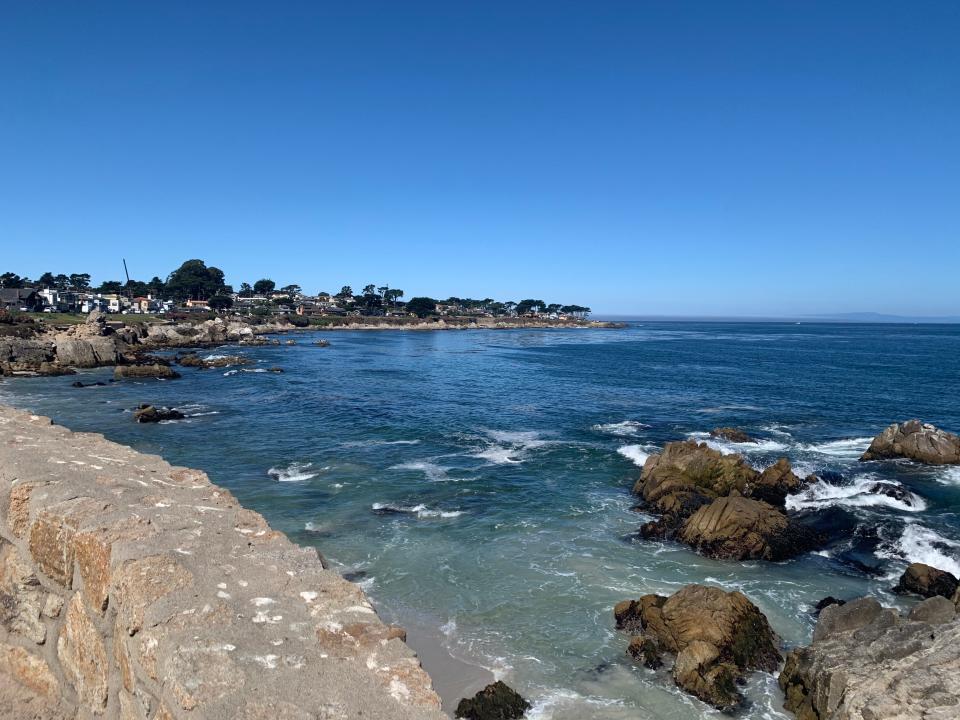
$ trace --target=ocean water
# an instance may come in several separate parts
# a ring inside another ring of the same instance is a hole
[[[924,561],[960,575],[960,469],[856,461],[871,437],[892,421],[916,417],[960,431],[960,326],[641,323],[619,330],[535,330],[438,332],[343,332],[325,335],[332,347],[314,348],[315,333],[296,334],[297,346],[204,350],[204,354],[240,352],[257,362],[244,368],[201,371],[185,367],[181,380],[125,382],[75,390],[72,381],[108,380],[110,369],[88,370],[75,377],[8,380],[0,383],[0,401],[46,414],[72,429],[94,431],[183,465],[201,468],[299,543],[316,545],[333,564],[362,584],[386,618],[437,628],[451,654],[490,669],[534,701],[533,718],[700,718],[720,715],[674,689],[666,674],[636,667],[624,653],[628,638],[613,628],[612,607],[618,601],[652,592],[668,594],[693,581],[744,591],[765,613],[787,646],[808,642],[814,621],[810,606],[825,595],[852,597],[870,593],[903,608],[911,602],[888,593],[907,561]],[[675,544],[632,540],[631,535],[647,517],[635,511],[630,491],[645,457],[673,439],[700,438],[720,424],[741,427],[762,440],[757,445],[713,444],[743,454],[759,468],[786,455],[802,473],[819,472],[825,480],[790,499],[791,510],[832,534],[832,542],[820,552],[782,563],[712,561]],[[757,674],[747,686],[746,718],[785,718],[774,676]],[[142,402],[175,406],[190,414],[186,420],[152,426],[134,424],[129,411]],[[281,365],[284,375],[255,371]]]

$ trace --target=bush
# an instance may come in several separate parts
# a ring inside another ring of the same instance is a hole
[[[289,314],[284,317],[289,323],[295,327],[300,328],[304,328],[309,326],[310,322],[308,318],[295,314],[291,315]]]

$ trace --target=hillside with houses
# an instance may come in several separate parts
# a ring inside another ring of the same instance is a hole
[[[226,283],[223,271],[196,259],[186,261],[163,280],[157,276],[147,282],[129,279],[125,282],[106,280],[95,286],[89,274],[54,274],[48,271],[35,280],[8,271],[0,275],[0,309],[10,312],[34,313],[83,314],[98,311],[110,314],[151,315],[175,318],[193,314],[228,313],[258,318],[285,317],[308,324],[313,318],[345,316],[368,317],[402,317],[533,318],[563,320],[584,320],[590,315],[590,308],[573,304],[549,303],[536,299],[513,301],[451,297],[444,299],[416,296],[404,301],[405,292],[401,289],[369,284],[356,291],[350,286],[343,286],[335,293],[320,291],[310,295],[297,283],[278,287],[274,281],[264,278],[252,283],[243,282],[236,290]]]

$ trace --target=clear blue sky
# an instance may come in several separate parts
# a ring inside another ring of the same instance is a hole
[[[376,282],[420,294],[577,302],[602,313],[777,314],[859,311],[960,315],[960,2],[736,2],[674,2],[465,2],[70,2],[11,0],[0,4],[0,273],[90,272],[96,281],[121,277],[124,256],[134,277],[164,276],[186,258],[199,257],[222,268],[232,284],[267,277],[315,291]]]

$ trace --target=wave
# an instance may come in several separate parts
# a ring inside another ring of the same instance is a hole
[[[448,475],[449,469],[429,461],[415,461],[395,465],[388,468],[391,470],[406,470],[423,472],[427,479],[433,482],[460,482],[463,478],[453,478]]]
[[[904,529],[900,538],[891,544],[876,549],[877,556],[889,559],[902,559],[911,563],[920,562],[951,573],[960,578],[960,542],[947,539],[930,529],[914,523],[909,523]]]
[[[308,480],[315,477],[320,473],[307,471],[314,464],[309,463],[293,463],[286,468],[275,468],[271,467],[266,473],[280,482],[296,482]]]
[[[815,444],[801,445],[800,449],[809,452],[818,453],[840,458],[859,458],[866,450],[874,438],[868,437],[862,437],[837,440]]]
[[[490,440],[485,448],[469,455],[473,457],[485,460],[489,463],[500,465],[522,463],[529,451],[549,444],[553,441],[542,439],[540,431],[504,431],[486,430],[485,433]]]
[[[408,440],[394,440],[390,441],[386,440],[370,439],[372,440],[349,441],[342,444],[343,447],[371,447],[389,445],[413,445],[420,444],[420,439]]]
[[[898,483],[892,481],[880,480],[870,474],[854,478],[849,484],[837,485],[824,479],[812,484],[799,493],[786,497],[786,508],[790,510],[820,509],[833,506],[854,507],[884,507],[907,512],[921,512],[927,508],[926,502],[919,496],[911,492]]]
[[[781,441],[770,439],[760,439],[750,442],[736,442],[714,437],[706,432],[693,432],[686,435],[690,439],[705,443],[710,447],[725,454],[741,454],[754,452],[759,453],[770,453],[786,451],[788,445]]]
[[[617,453],[628,459],[638,466],[642,468],[651,454],[642,445],[626,445],[617,449]]]
[[[616,423],[594,424],[591,429],[595,431],[620,436],[636,436],[641,430],[650,428],[651,426],[635,420],[626,420]]]
[[[936,480],[942,484],[951,485],[960,485],[960,466],[954,466],[952,467],[945,467],[939,470],[936,476]]]
[[[371,508],[375,513],[384,515],[395,514],[402,514],[413,515],[419,518],[456,518],[466,513],[463,511],[447,511],[436,509],[432,509],[423,504],[419,504],[411,506],[405,506],[386,503],[373,503]]]

